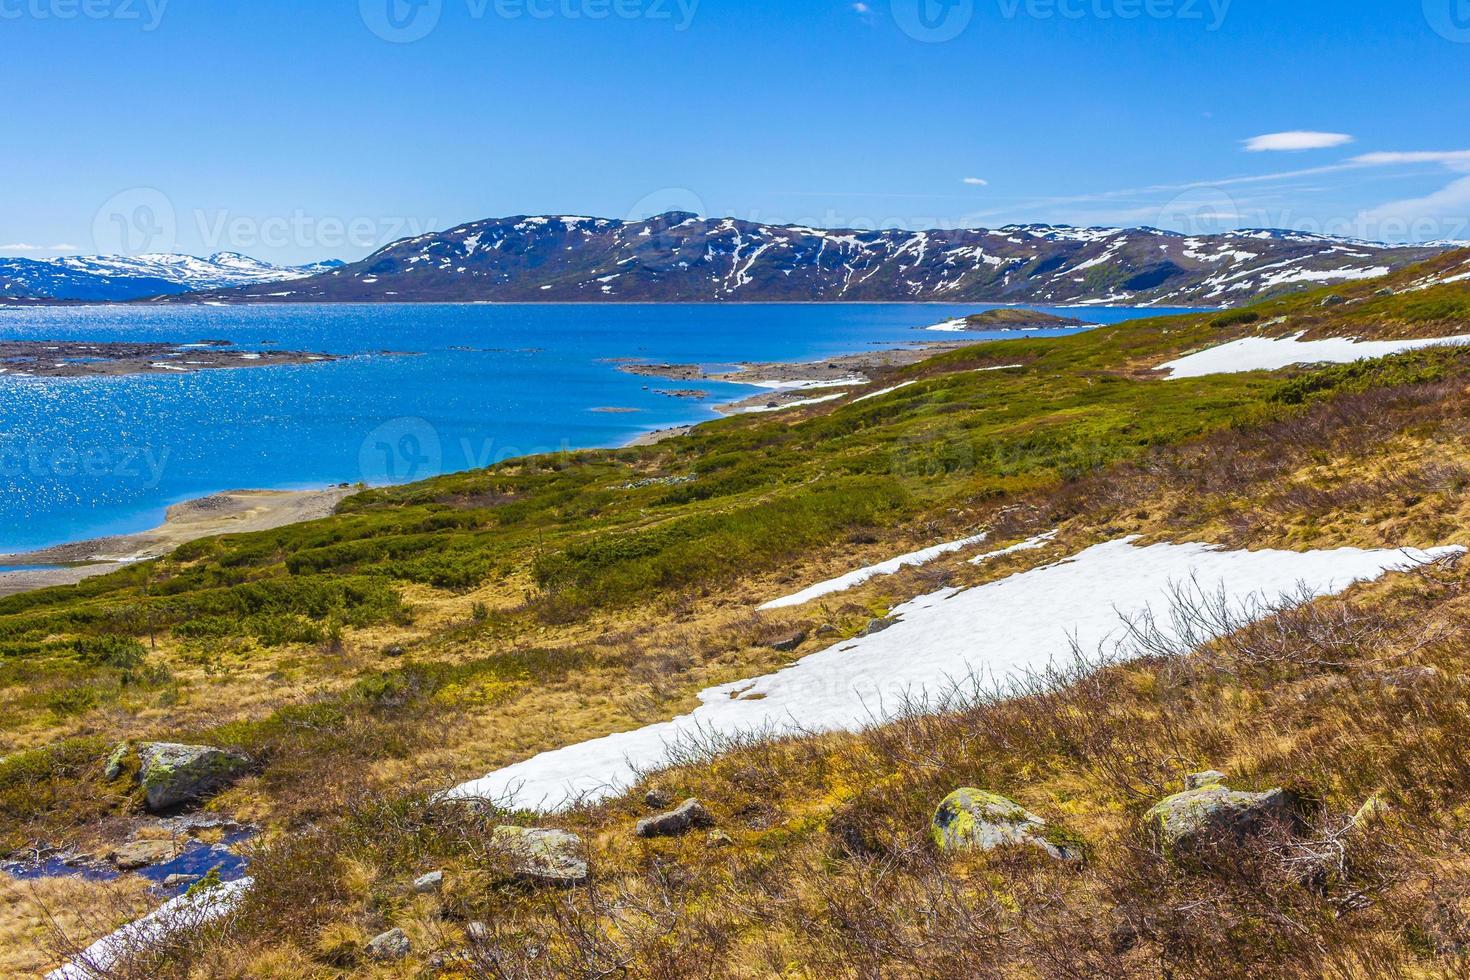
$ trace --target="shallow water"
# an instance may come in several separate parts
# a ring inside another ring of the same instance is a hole
[[[174,860],[136,870],[136,874],[155,883],[154,891],[168,898],[187,891],[192,881],[165,888],[162,883],[172,875],[189,875],[195,880],[216,869],[222,881],[233,881],[245,876],[248,869],[248,858],[232,849],[255,835],[253,830],[242,829],[226,834],[217,845],[192,840]],[[0,871],[20,880],[32,880],[61,877],[72,877],[93,881],[110,881],[119,878],[123,873],[107,865],[79,863],[58,856],[34,863],[8,862],[0,863]]]
[[[626,358],[714,365],[750,360],[802,360],[955,336],[916,329],[987,308],[983,305],[616,305],[612,306],[480,305],[354,305],[225,307],[148,306],[0,309],[0,339],[189,342],[226,339],[244,348],[302,350],[349,356],[334,362],[159,376],[37,379],[0,375],[0,554],[156,526],[169,504],[230,488],[293,489],[347,482],[401,483],[534,452],[619,445],[647,430],[714,418],[713,406],[751,393],[749,386],[664,381],[622,373],[607,359]],[[1061,312],[1104,324],[1169,311],[1090,308]],[[693,386],[710,393],[698,402],[658,393]],[[1075,331],[1027,332],[1034,337]]]

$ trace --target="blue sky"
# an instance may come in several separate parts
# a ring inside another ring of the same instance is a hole
[[[1240,226],[1296,227],[1399,241],[1470,236],[1470,0],[1331,3],[1312,0],[331,0],[0,0],[0,81],[8,92],[0,200],[0,253],[44,257],[68,252],[237,250],[278,261],[359,257],[392,238],[484,217],[528,212],[634,217],[673,207],[758,220],[837,226],[947,227],[1028,222],[1152,225],[1200,233]]]

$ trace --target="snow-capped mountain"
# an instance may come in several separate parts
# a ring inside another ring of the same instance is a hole
[[[366,259],[280,288],[258,286],[208,295],[208,299],[242,301],[473,301],[611,302],[620,301],[925,301],[1069,304],[1236,305],[1269,294],[1377,276],[1446,250],[1445,246],[1396,246],[1277,230],[1191,236],[1149,228],[1125,229],[1036,225],[956,230],[834,230],[701,217],[674,212],[635,222],[583,217],[515,217],[481,221],[392,243]]]
[[[177,254],[146,254],[135,256],[73,256],[44,260],[0,257],[0,299],[116,301],[306,278],[342,266],[336,260],[301,266],[278,266],[233,252],[219,252],[207,258]]]

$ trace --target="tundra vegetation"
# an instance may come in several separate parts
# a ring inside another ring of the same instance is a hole
[[[860,733],[708,740],[625,794],[549,816],[435,802],[434,792],[548,749],[640,726],[692,709],[700,689],[769,671],[857,634],[898,603],[938,587],[986,583],[1125,535],[1244,548],[1419,547],[1470,542],[1470,349],[1437,347],[1358,364],[1164,381],[1154,366],[1184,353],[1247,336],[1421,337],[1470,333],[1470,282],[1409,287],[1470,260],[1462,251],[1372,282],[1267,301],[1247,310],[1140,321],[1060,339],[1012,339],[951,352],[874,379],[873,390],[913,382],[883,397],[717,421],[651,447],[548,455],[351,497],[327,520],[189,544],[168,557],[70,587],[0,599],[0,853],[56,844],[100,854],[136,825],[145,802],[134,771],[104,772],[120,741],[222,747],[250,767],[206,804],[209,812],[258,823],[250,892],[228,915],[128,957],[116,977],[302,977],[442,975],[493,978],[641,976],[1459,976],[1470,970],[1469,664],[1467,570],[1446,560],[1249,623],[1184,590],[1175,615],[1225,636],[1198,643],[1135,627],[1127,660],[1059,649],[1061,667],[1001,691],[976,683]],[[129,876],[114,882],[0,883],[0,974],[34,971],[147,909],[149,899]],[[996,547],[1056,529],[1047,545],[975,566],[954,554],[798,607],[757,614],[760,603],[870,562],[988,529]],[[1180,849],[1160,840],[1156,805],[1182,793],[1290,802]],[[964,788],[1049,846],[951,847],[934,828],[936,807]],[[638,823],[697,799],[676,833],[639,834]],[[579,869],[572,884],[547,888],[535,862]],[[528,838],[506,827],[565,832]]]

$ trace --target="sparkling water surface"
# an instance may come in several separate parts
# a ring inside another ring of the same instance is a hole
[[[115,378],[43,379],[0,375],[0,554],[156,526],[168,505],[226,489],[298,489],[345,483],[390,484],[481,466],[525,453],[619,445],[648,430],[713,419],[715,405],[752,394],[750,386],[646,378],[618,371],[615,358],[725,366],[740,361],[804,360],[958,336],[1012,336],[1016,333],[955,335],[915,329],[990,308],[982,304],[750,305],[292,305],[233,307],[169,306],[0,308],[0,339],[193,343],[226,339],[245,349],[299,350],[344,355],[344,360],[300,365]],[[1175,311],[1114,308],[1043,309],[1100,324]],[[695,401],[658,392],[698,387],[710,397]],[[1045,337],[1073,330],[1027,332]]]

